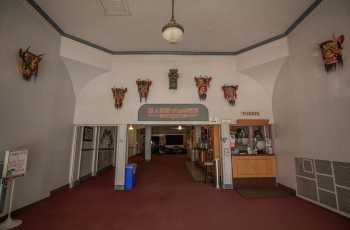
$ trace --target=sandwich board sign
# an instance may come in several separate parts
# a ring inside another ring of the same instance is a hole
[[[16,151],[6,151],[3,166],[2,178],[5,182],[4,184],[10,189],[10,193],[8,209],[8,214],[7,219],[0,224],[0,230],[6,230],[14,228],[20,226],[23,222],[20,220],[12,219],[11,215],[12,209],[14,192],[15,180],[18,177],[24,176],[26,172],[27,168],[28,150],[20,150]]]
[[[20,150],[16,151],[6,151],[5,156],[4,166],[2,174],[3,179],[4,178],[12,178],[24,176],[26,172],[27,166],[28,150]]]

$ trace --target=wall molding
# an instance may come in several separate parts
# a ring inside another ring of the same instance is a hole
[[[68,33],[64,32],[62,28],[38,5],[35,0],[26,0],[28,4],[34,8],[58,33],[62,36],[73,40],[91,47],[102,51],[112,55],[208,55],[235,56],[254,49],[272,42],[285,37],[295,30],[300,23],[316,8],[324,0],[315,0],[295,21],[288,27],[286,31],[282,33],[257,43],[251,45],[241,49],[234,51],[229,51],[225,52],[219,51],[159,51],[155,50],[151,51],[133,50],[127,51],[117,51],[111,50],[94,43]]]

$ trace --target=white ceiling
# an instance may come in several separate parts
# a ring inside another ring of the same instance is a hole
[[[64,32],[91,42],[114,51],[187,51],[220,52],[236,51],[285,32],[290,25],[312,4],[315,0],[175,0],[175,18],[185,27],[185,37],[181,44],[174,45],[168,44],[161,36],[161,27],[168,22],[171,12],[171,0],[128,0],[129,16],[106,16],[100,0],[36,0],[37,4],[55,21]]]

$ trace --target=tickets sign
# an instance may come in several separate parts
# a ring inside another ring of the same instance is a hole
[[[2,174],[3,179],[4,178],[11,178],[23,176],[25,175],[27,167],[28,151],[29,150],[20,150],[18,151],[6,151],[5,155],[4,166]]]

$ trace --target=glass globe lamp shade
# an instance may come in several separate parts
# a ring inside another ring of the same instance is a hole
[[[162,30],[162,34],[163,38],[167,40],[169,43],[174,44],[179,42],[183,40],[184,31],[183,27],[174,20],[171,20],[168,24],[164,26]]]

